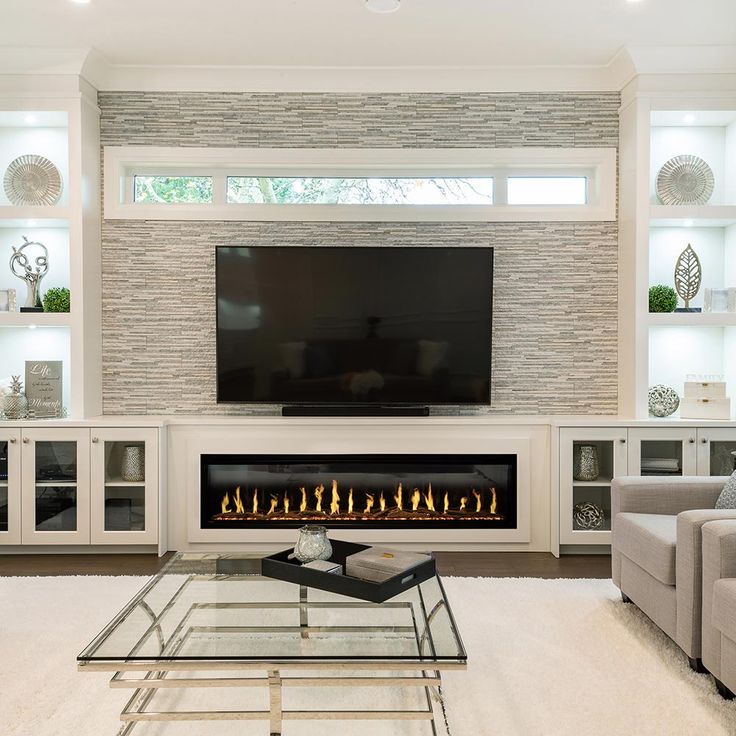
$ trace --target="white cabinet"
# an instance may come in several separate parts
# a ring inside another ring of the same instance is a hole
[[[156,544],[158,539],[158,432],[154,429],[93,429],[91,439],[91,543],[96,544]]]
[[[20,430],[0,427],[0,545],[9,544],[19,544],[21,539],[21,453]]]
[[[697,474],[714,476],[729,475],[736,469],[736,429],[726,428],[698,428],[697,433]]]
[[[161,541],[159,511],[160,495],[159,429],[154,428],[22,427],[4,427],[0,424],[0,545],[155,545]]]
[[[697,474],[697,428],[661,427],[645,427],[643,428],[630,428],[628,432],[628,475],[670,475],[677,476]]]
[[[611,481],[613,477],[625,474],[627,465],[627,428],[581,428],[561,429],[560,437],[560,543],[564,545],[584,544],[607,545],[611,543]]]
[[[50,544],[88,544],[90,540],[90,478],[89,474],[90,430],[85,428],[33,429],[22,428],[22,531],[21,540],[23,544],[45,545]]]

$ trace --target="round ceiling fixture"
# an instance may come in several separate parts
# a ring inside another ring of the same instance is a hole
[[[365,0],[366,7],[369,11],[377,13],[389,13],[397,11],[400,7],[401,0]]]

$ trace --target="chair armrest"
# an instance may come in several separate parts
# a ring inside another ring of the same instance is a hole
[[[616,513],[625,512],[676,515],[683,511],[694,509],[713,509],[728,476],[684,476],[680,477],[664,476],[622,476],[613,479],[611,490],[612,507],[611,512],[614,525]]]
[[[718,580],[726,578],[736,578],[736,520],[719,520],[705,523],[702,528],[702,563],[703,567],[702,578],[702,658],[705,665],[717,678],[721,679],[722,635],[713,625],[712,619],[714,586]]]
[[[690,657],[700,658],[701,654],[702,618],[703,554],[702,529],[709,522],[731,519],[736,521],[736,509],[700,509],[685,511],[677,515],[676,574],[677,623],[676,641]]]

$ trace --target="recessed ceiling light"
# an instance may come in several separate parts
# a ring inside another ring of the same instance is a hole
[[[38,121],[37,120],[36,116],[29,114],[24,117],[24,121],[25,123],[30,125],[34,124]]]
[[[366,8],[370,11],[377,13],[389,13],[397,11],[399,9],[401,0],[365,0]]]
[[[684,114],[683,121],[685,124],[691,124],[695,122],[695,115],[691,113],[689,113],[685,115]]]

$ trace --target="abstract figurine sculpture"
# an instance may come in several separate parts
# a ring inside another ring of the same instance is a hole
[[[30,241],[23,235],[24,244],[17,248],[13,246],[13,254],[10,259],[10,268],[13,275],[25,281],[27,286],[27,294],[25,307],[41,307],[40,290],[40,282],[48,271],[48,250],[41,242]],[[43,251],[43,255],[39,255],[32,259],[24,250],[32,246],[36,246]],[[19,272],[15,271],[17,265]]]

